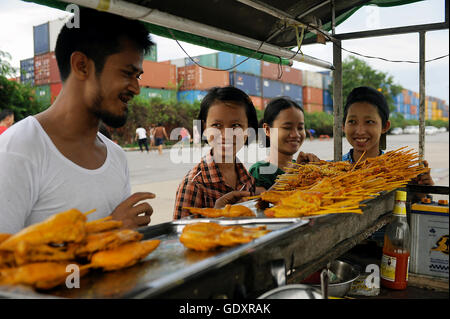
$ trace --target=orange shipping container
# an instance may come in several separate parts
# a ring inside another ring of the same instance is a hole
[[[44,54],[40,55],[34,57],[34,65],[35,85],[44,85],[53,83],[57,83],[61,82],[59,70],[54,52],[49,52]]]
[[[207,90],[210,88],[217,86],[229,86],[229,74],[227,71],[213,70],[206,69],[201,67],[197,65],[189,65],[191,66],[181,67],[177,68],[177,79],[178,83],[182,83],[180,87],[181,90]]]
[[[176,86],[176,66],[166,63],[160,63],[147,60],[143,60],[143,68],[144,72],[138,85],[145,87],[174,89]]]
[[[261,62],[261,77],[279,81],[287,83],[297,84],[298,85],[302,85],[302,71],[285,65],[281,66],[281,71],[279,65],[277,64],[266,62]],[[280,73],[282,73],[280,79],[279,77]]]
[[[303,87],[303,103],[306,104],[316,104],[323,105],[323,90],[318,88],[308,87]]]
[[[304,111],[309,113],[318,112],[323,112],[323,105],[321,104],[307,103],[303,103],[303,109],[306,110]]]
[[[261,97],[253,96],[249,96],[252,101],[252,102],[256,109],[260,110],[264,110],[263,99]]]
[[[410,108],[410,112],[412,115],[416,115],[417,113],[417,106],[413,105],[411,105]]]

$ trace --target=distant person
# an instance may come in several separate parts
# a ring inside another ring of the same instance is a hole
[[[193,143],[195,147],[200,147],[201,145],[201,138],[198,127],[194,123],[193,128]]]
[[[79,13],[80,27],[74,28],[62,27],[56,42],[55,54],[63,85],[59,96],[48,109],[34,116],[29,116],[9,128],[0,138],[0,233],[15,233],[28,226],[42,221],[57,213],[75,208],[83,212],[96,209],[87,219],[92,220],[110,216],[115,220],[123,221],[123,228],[133,228],[149,224],[153,208],[146,202],[141,202],[155,197],[153,193],[145,192],[132,194],[126,156],[122,148],[98,133],[100,121],[113,128],[121,127],[126,123],[128,111],[127,103],[140,92],[138,79],[142,73],[143,56],[149,51],[152,45],[146,27],[138,21],[103,12],[82,8]]]
[[[0,134],[1,134],[5,131],[11,126],[13,125],[14,121],[14,113],[12,110],[8,109],[5,109],[0,112]]]
[[[151,124],[149,131],[150,145],[150,150],[152,150],[152,149],[155,145],[155,132],[156,126],[155,124]]]
[[[136,129],[136,134],[135,139],[139,140],[138,141],[138,144],[141,152],[143,152],[143,148],[144,146],[148,154],[149,152],[147,138],[147,133],[145,128],[141,126]]]
[[[189,145],[191,137],[189,132],[186,128],[182,127],[180,131],[181,141],[181,147],[183,147],[185,145]]]
[[[168,137],[164,125],[163,127],[161,123],[158,123],[158,125],[155,129],[155,144],[158,148],[158,151],[161,156],[162,154],[162,148],[164,141],[164,137],[167,141],[168,139]]]

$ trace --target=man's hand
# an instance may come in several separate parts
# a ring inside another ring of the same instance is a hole
[[[218,199],[216,200],[214,208],[220,209],[225,207],[228,204],[232,205],[233,204],[238,203],[243,201],[243,197],[246,197],[251,196],[251,193],[247,191],[233,191],[224,195]]]
[[[151,220],[150,217],[153,213],[153,209],[149,203],[145,202],[138,204],[137,203],[144,200],[151,199],[155,198],[155,194],[148,192],[138,192],[133,194],[124,201],[118,205],[115,209],[111,214],[112,219],[119,220],[123,222],[123,228],[136,228],[140,226],[145,226],[149,224]],[[145,214],[142,216],[138,215]]]
[[[304,163],[315,162],[319,162],[320,160],[317,156],[311,153],[308,153],[300,152],[298,155],[296,162],[297,163]]]

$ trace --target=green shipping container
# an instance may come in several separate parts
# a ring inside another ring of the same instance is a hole
[[[211,68],[217,68],[218,63],[217,61],[218,57],[217,53],[213,53],[211,54],[207,54],[194,57],[193,56],[194,61],[203,66]],[[190,58],[185,58],[185,66],[189,66],[194,64]]]
[[[141,90],[139,96],[146,99],[156,98],[160,98],[163,100],[169,100],[176,99],[176,91],[174,90],[166,90],[162,89],[152,88],[141,87]]]
[[[144,60],[155,61],[156,63],[157,59],[157,44],[155,43],[151,48],[149,53],[148,54],[144,56]]]
[[[35,95],[37,100],[41,103],[47,106],[51,104],[51,97],[50,86],[48,85],[41,85],[35,87]]]

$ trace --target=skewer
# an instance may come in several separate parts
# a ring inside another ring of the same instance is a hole
[[[96,209],[91,209],[93,210],[90,210],[84,213],[85,216],[87,216],[92,213],[96,211]]]

